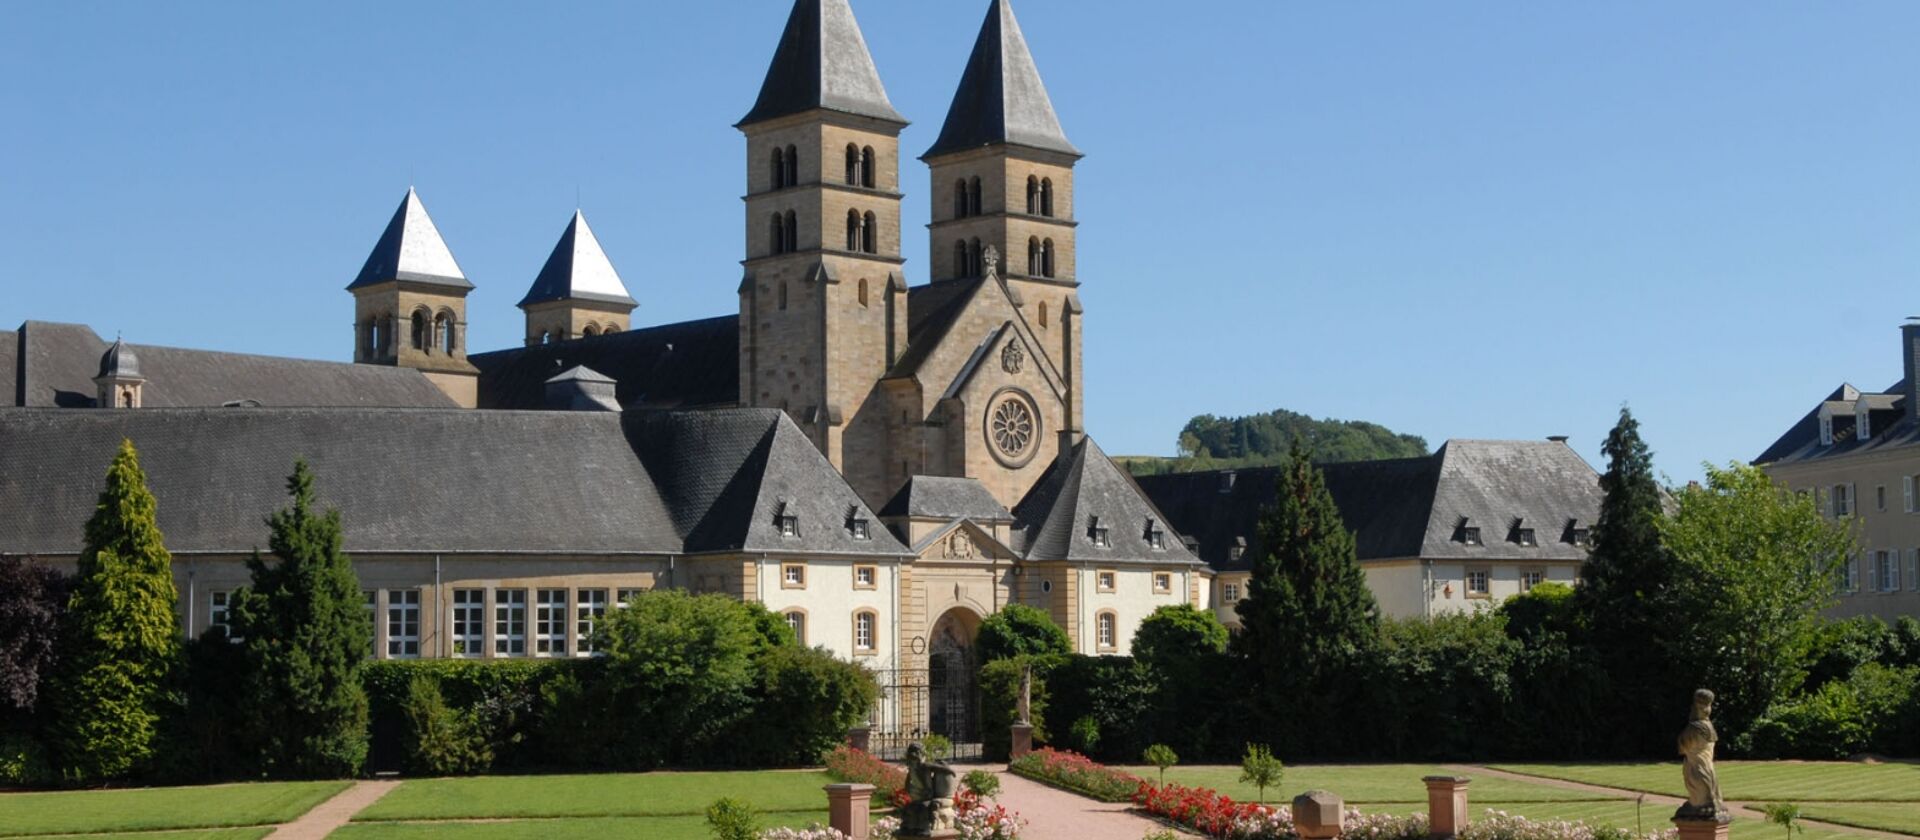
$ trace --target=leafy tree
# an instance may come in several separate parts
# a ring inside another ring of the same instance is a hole
[[[1786,831],[1787,840],[1791,840],[1797,829],[1804,834],[1804,829],[1798,824],[1803,811],[1797,804],[1787,803],[1769,803],[1762,806],[1762,810],[1768,822],[1780,826]]]
[[[1071,644],[1065,631],[1042,609],[1020,604],[1009,604],[983,621],[976,640],[976,649],[982,662],[1019,656],[1064,656],[1071,653]]]
[[[494,761],[490,745],[469,711],[455,710],[447,705],[437,678],[426,674],[418,674],[410,681],[403,713],[407,723],[403,739],[403,753],[411,773],[427,776],[453,776],[484,772]]]
[[[47,742],[60,775],[70,782],[94,782],[125,776],[144,767],[152,759],[159,724],[177,705],[177,682],[181,652],[171,560],[157,524],[157,508],[131,441],[124,441],[107,472],[106,485],[85,528],[85,546],[79,560],[63,628],[61,656],[48,698],[50,714]]]
[[[1178,764],[1179,758],[1173,749],[1164,744],[1152,744],[1142,754],[1143,761],[1158,768],[1160,782],[1164,785],[1165,777],[1165,771],[1169,768]]]
[[[1641,437],[1638,422],[1625,407],[1602,447],[1609,466],[1599,479],[1604,496],[1599,516],[1591,530],[1591,551],[1582,571],[1583,584],[1576,591],[1576,608],[1587,624],[1586,639],[1601,670],[1608,675],[1610,689],[1600,706],[1608,716],[1598,729],[1617,733],[1608,743],[1622,752],[1666,755],[1671,749],[1670,720],[1682,718],[1693,688],[1657,651],[1673,609],[1671,598],[1678,570],[1661,539],[1659,524],[1663,511],[1663,496],[1654,476],[1651,452]]]
[[[0,555],[0,730],[5,730],[8,719],[33,713],[43,682],[50,676],[56,659],[61,621],[69,594],[69,579],[56,570],[32,559]]]
[[[1133,639],[1133,659],[1152,685],[1149,716],[1137,716],[1134,726],[1141,741],[1160,740],[1175,748],[1195,754],[1207,754],[1210,750],[1229,751],[1238,746],[1230,740],[1214,745],[1239,728],[1227,723],[1235,692],[1221,690],[1219,675],[1237,671],[1225,655],[1230,635],[1213,613],[1184,604],[1159,607],[1144,621]]]
[[[848,730],[868,718],[878,701],[879,690],[872,674],[862,666],[839,659],[822,648],[803,648],[796,644],[782,643],[767,647],[756,663],[760,678],[751,725],[738,730],[745,735],[739,751],[752,764],[786,766],[807,765],[845,739]]]
[[[1242,772],[1239,781],[1256,785],[1259,790],[1259,803],[1264,805],[1264,792],[1269,787],[1275,787],[1281,784],[1283,776],[1283,764],[1278,758],[1274,757],[1269,746],[1248,744],[1242,762]]]
[[[1189,604],[1160,606],[1142,622],[1133,640],[1132,651],[1135,659],[1163,674],[1179,673],[1185,665],[1225,652],[1230,634],[1212,611],[1200,610]]]
[[[1398,434],[1374,423],[1315,418],[1283,409],[1242,417],[1195,416],[1180,432],[1175,459],[1153,458],[1129,459],[1125,465],[1136,474],[1142,475],[1210,469],[1268,466],[1283,463],[1294,444],[1302,445],[1315,462],[1347,462],[1423,456],[1429,453],[1426,441],[1418,436]]]
[[[359,774],[368,751],[368,702],[360,675],[371,643],[364,602],[350,558],[344,553],[342,523],[338,511],[318,512],[314,507],[314,476],[304,461],[297,461],[287,484],[292,506],[268,516],[270,563],[257,550],[248,562],[253,584],[234,594],[231,621],[236,636],[244,639],[246,684],[243,690],[263,773],[276,778],[340,778]]]
[[[711,763],[724,758],[708,748],[717,745],[752,712],[758,672],[756,660],[770,644],[750,610],[736,600],[718,594],[695,596],[679,590],[654,590],[634,598],[624,610],[613,611],[604,621],[606,662],[603,684],[593,689],[608,691],[618,731],[602,733],[630,766],[648,768],[667,763]]]
[[[1265,721],[1273,734],[1292,749],[1311,752],[1318,743],[1333,747],[1325,722],[1361,688],[1343,676],[1378,642],[1380,613],[1356,559],[1354,538],[1344,525],[1320,473],[1297,443],[1291,460],[1280,474],[1275,505],[1262,513],[1258,526],[1264,551],[1255,557],[1247,597],[1238,607],[1244,628],[1236,649],[1246,661],[1254,684],[1251,700],[1256,719]]]
[[[1738,734],[1773,704],[1789,699],[1801,687],[1819,635],[1819,612],[1833,601],[1839,564],[1852,555],[1855,543],[1848,529],[1821,516],[1810,500],[1785,491],[1758,468],[1735,463],[1724,469],[1708,466],[1705,484],[1680,491],[1673,515],[1660,519],[1660,531],[1677,567],[1658,643],[1678,672],[1717,692],[1716,717],[1726,732]]]

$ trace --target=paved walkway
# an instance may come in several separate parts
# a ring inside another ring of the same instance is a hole
[[[336,830],[346,825],[355,814],[370,806],[400,784],[398,780],[375,780],[359,782],[293,821],[279,826],[268,836],[270,840],[322,840]]]
[[[1027,840],[1138,840],[1149,832],[1165,828],[1160,823],[1129,812],[1130,803],[1105,803],[1043,785],[1000,770],[1001,792],[998,803],[1018,812],[1030,822],[1022,837]]]

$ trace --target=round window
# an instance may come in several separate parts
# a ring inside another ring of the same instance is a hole
[[[990,403],[985,419],[985,436],[991,452],[1004,466],[1018,468],[1028,463],[1039,449],[1038,442],[1041,432],[1040,418],[1036,406],[1026,394],[1017,390],[1009,389],[996,395]]]
[[[1050,593],[1052,589],[1052,584],[1050,580],[1043,580],[1041,584],[1041,589],[1042,593]]]

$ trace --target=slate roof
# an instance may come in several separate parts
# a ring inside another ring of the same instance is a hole
[[[1345,525],[1356,535],[1356,554],[1361,561],[1409,558],[1513,560],[1585,560],[1585,549],[1571,542],[1570,521],[1588,529],[1598,516],[1601,497],[1597,473],[1563,442],[1453,440],[1429,457],[1319,465]],[[1257,532],[1258,517],[1274,500],[1281,468],[1266,467],[1140,477],[1139,486],[1172,517],[1174,530],[1199,542],[1201,558],[1219,571],[1246,570],[1263,547]],[[1457,538],[1462,516],[1481,530],[1483,546],[1467,546]],[[1514,520],[1535,531],[1536,547],[1515,543]],[[1236,561],[1231,550],[1243,540],[1247,551]]]
[[[1008,0],[993,0],[951,105],[938,140],[922,157],[932,157],[984,146],[1009,144],[1080,156],[1080,152],[1067,139]]]
[[[632,306],[636,304],[580,211],[576,211],[526,295],[518,305],[523,308],[533,304],[559,300],[588,300]]]
[[[411,407],[454,407],[454,401],[417,370],[386,366],[352,364],[131,344],[127,348],[138,352],[140,372],[146,381],[142,388],[142,405],[149,408],[212,406],[250,400],[268,406]],[[84,325],[31,321],[20,326],[13,344],[20,353],[18,387],[8,405],[79,408],[94,406],[97,388],[93,382],[109,344]]]
[[[627,413],[372,409],[160,409],[73,411],[3,409],[0,420],[0,553],[76,554],[108,464],[123,438],[134,440],[158,504],[160,527],[175,553],[243,553],[266,542],[265,516],[286,504],[284,481],[295,459],[305,457],[315,471],[320,504],[342,510],[347,550],[370,553],[697,553],[741,546],[802,552],[903,553],[901,545],[879,527],[867,543],[846,538],[844,504],[857,506],[857,498],[788,418],[769,410]],[[768,538],[774,500],[786,496],[800,505],[801,538]]]
[[[1176,529],[1127,473],[1116,465],[1089,436],[1051,464],[1012,512],[1024,535],[1023,556],[1029,560],[1053,560],[1171,564],[1200,562],[1183,546]],[[1145,537],[1149,519],[1166,531],[1165,549],[1153,549]],[[1095,517],[1108,532],[1108,546],[1095,545],[1090,532]]]
[[[941,519],[968,519],[978,522],[1013,521],[1013,515],[975,478],[928,476],[912,476],[880,511],[882,517],[907,517]]]
[[[17,332],[12,337],[0,335],[0,406],[13,406],[23,404],[23,397],[19,394],[18,384],[19,378],[18,369],[20,360],[19,346],[24,337],[24,332]]]
[[[910,288],[908,292],[908,313],[909,327],[908,346],[887,375],[891,378],[903,378],[915,375],[966,309],[974,294],[988,281],[984,278],[940,281]]]
[[[410,187],[405,197],[355,279],[346,289],[351,290],[397,280],[468,290],[474,288],[462,272],[414,189]]]
[[[480,370],[478,407],[485,409],[539,409],[546,406],[545,382],[564,370],[582,364],[617,381],[618,402],[629,407],[676,408],[732,406],[738,402],[739,360],[738,316],[719,317],[470,356],[468,360]]]
[[[1843,384],[1817,404],[1752,462],[1761,465],[1784,465],[1899,447],[1920,445],[1920,426],[1906,420],[1905,403],[1906,380],[1903,378],[1881,393],[1862,392],[1851,385]],[[1863,398],[1868,401],[1871,438],[1862,441],[1857,433],[1855,411],[1856,403]],[[1832,445],[1821,445],[1819,415],[1824,407],[1833,411]]]
[[[117,338],[102,355],[96,378],[112,376],[127,378],[140,378],[140,370],[138,356],[122,339]]]
[[[892,107],[860,29],[847,0],[796,0],[754,107],[739,123],[740,127],[818,109],[837,111],[907,125],[907,121]]]

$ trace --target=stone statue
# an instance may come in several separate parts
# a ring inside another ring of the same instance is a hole
[[[1731,815],[1721,797],[1714,765],[1715,744],[1718,737],[1709,717],[1716,696],[1706,688],[1694,692],[1690,721],[1678,736],[1678,750],[1683,758],[1683,779],[1687,793],[1687,800],[1674,814],[1674,820],[1730,822]]]
[[[1032,669],[1030,663],[1023,668],[1018,706],[1018,717],[1016,722],[1020,724],[1031,724],[1031,707]]]
[[[956,814],[952,798],[958,793],[959,779],[957,773],[945,763],[925,760],[924,748],[916,742],[908,748],[906,760],[906,790],[909,802],[899,810],[901,824],[896,837],[942,837],[955,836]]]

